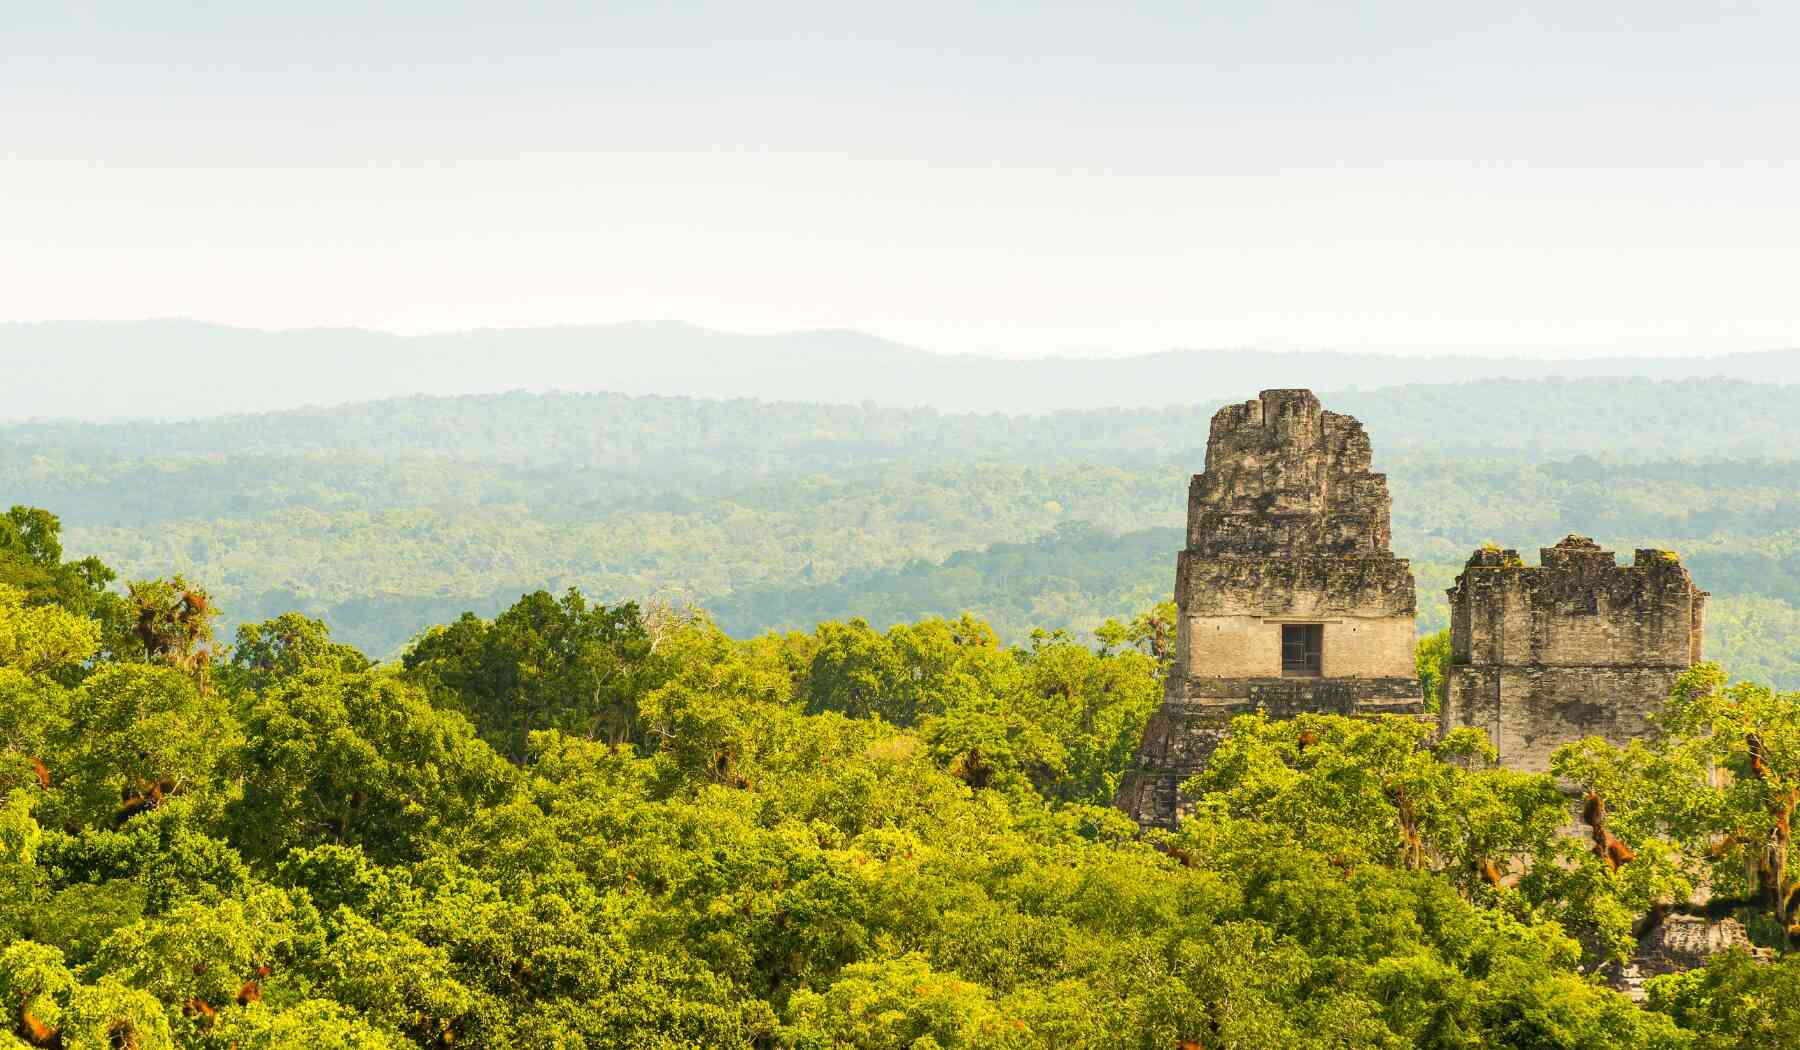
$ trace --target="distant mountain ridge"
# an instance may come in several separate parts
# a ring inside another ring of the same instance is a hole
[[[289,458],[329,455],[385,461],[420,457],[534,469],[570,468],[682,490],[698,485],[714,492],[766,477],[865,472],[880,465],[972,462],[1201,465],[1213,410],[1244,395],[1220,397],[1209,388],[1190,390],[1183,405],[1016,414],[944,412],[933,408],[608,393],[527,393],[395,397],[330,407],[231,414],[184,420],[0,422],[0,481],[16,468],[35,478],[49,469],[37,459],[104,467],[143,460],[163,471],[186,459],[207,462],[226,455]],[[1800,385],[1726,380],[1573,379],[1471,380],[1328,392],[1331,405],[1364,421],[1385,457],[1403,455],[1523,462],[1587,455],[1612,460],[1791,457],[1799,445]]]
[[[1249,396],[1263,388],[1292,385],[1330,390],[1483,379],[1639,377],[1663,380],[1715,377],[1784,384],[1800,382],[1800,349],[1690,357],[1604,357],[1557,359],[1463,355],[1432,357],[1322,351],[1172,350],[1126,357],[1055,357],[1013,359],[937,354],[855,331],[806,331],[763,335],[722,332],[675,321],[490,330],[409,336],[359,329],[256,330],[185,321],[0,323],[0,419],[169,420],[363,402],[416,394],[445,396],[525,390],[567,390],[845,404],[864,402],[956,412],[1040,413],[1106,408],[1143,408]]]

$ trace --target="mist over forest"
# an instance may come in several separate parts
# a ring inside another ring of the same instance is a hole
[[[260,330],[182,320],[0,323],[0,368],[14,380],[0,391],[0,419],[165,420],[361,403],[411,395],[449,396],[552,390],[935,408],[943,412],[1029,414],[1114,408],[1144,409],[1250,396],[1263,387],[1308,387],[1321,391],[1486,379],[1601,378],[1627,376],[1656,380],[1716,378],[1784,384],[1800,381],[1800,349],[1772,347],[1766,352],[1648,356],[1427,355],[1187,347],[1118,356],[1044,356],[1021,359],[935,353],[858,331],[830,330],[750,334],[726,332],[673,321],[477,330],[409,336],[358,328]]]
[[[528,590],[577,588],[602,601],[659,597],[703,607],[737,637],[859,616],[878,626],[970,610],[1013,641],[1039,628],[1078,634],[1168,597],[1190,475],[1202,469],[1209,417],[1234,391],[1179,408],[1064,411],[1021,416],[745,399],[519,392],[451,398],[417,396],[343,406],[160,423],[23,423],[0,428],[0,487],[12,501],[57,509],[71,550],[99,556],[129,576],[179,570],[214,589],[232,626],[298,610],[332,623],[340,638],[378,657],[396,654],[415,633],[469,610],[491,616]],[[1800,632],[1800,574],[1792,561],[1800,499],[1800,463],[1788,457],[1800,387],[1722,379],[1661,381],[1633,378],[1436,382],[1324,393],[1325,405],[1364,420],[1394,495],[1394,551],[1415,562],[1422,633],[1445,626],[1444,592],[1475,545],[1493,541],[1531,554],[1575,531],[1626,554],[1639,545],[1676,549],[1711,593],[1707,650],[1747,677],[1800,686],[1791,638]]]

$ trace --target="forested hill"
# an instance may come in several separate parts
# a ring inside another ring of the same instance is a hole
[[[866,402],[964,412],[1038,413],[1113,407],[1145,408],[1217,397],[1244,398],[1265,387],[1306,386],[1319,390],[1400,385],[1427,375],[1434,381],[1638,376],[1664,380],[1722,377],[1786,384],[1800,379],[1800,350],[1683,357],[1546,358],[1182,349],[1120,357],[1054,357],[1019,360],[931,353],[858,332],[818,331],[755,335],[722,332],[674,322],[488,330],[409,337],[356,329],[266,331],[172,321],[0,324],[0,368],[14,381],[0,391],[0,418],[169,419],[356,402],[412,394],[444,396],[549,389],[855,404]]]
[[[1015,641],[1035,627],[1089,630],[1107,616],[1127,616],[1168,594],[1189,476],[1202,467],[1209,417],[1223,396],[1178,409],[1054,413],[1031,417],[945,414],[933,410],[627,396],[514,394],[460,398],[410,398],[332,409],[225,417],[180,424],[35,424],[0,427],[0,502],[44,506],[62,515],[69,550],[99,555],[129,577],[182,571],[210,586],[235,624],[297,610],[328,619],[342,638],[379,657],[395,653],[414,632],[470,609],[489,616],[532,589],[576,587],[605,601],[654,595],[706,606],[737,635],[860,615],[879,625],[971,609]],[[1414,560],[1422,628],[1442,626],[1445,588],[1472,548],[1490,539],[1531,552],[1575,531],[1622,550],[1649,544],[1678,550],[1712,594],[1708,650],[1736,671],[1800,686],[1800,460],[1795,459],[1800,388],[1733,381],[1493,381],[1323,393],[1324,404],[1365,421],[1394,492],[1395,552]]]
[[[1180,391],[1186,403],[1176,407],[1053,412],[1030,416],[799,402],[567,393],[398,398],[337,407],[223,416],[183,422],[40,422],[0,424],[0,455],[52,455],[91,464],[252,455],[286,457],[318,453],[345,453],[383,458],[420,454],[474,463],[537,467],[580,466],[619,476],[756,475],[857,471],[879,464],[998,462],[1026,464],[1184,462],[1201,469],[1211,416],[1220,405],[1253,397],[1267,383],[1234,389],[1209,381]],[[1327,408],[1356,415],[1373,435],[1378,461],[1408,453],[1518,461],[1586,455],[1621,461],[1707,457],[1781,457],[1796,437],[1800,387],[1717,379],[1670,382],[1630,379],[1524,381],[1498,379],[1456,383],[1415,383],[1372,390],[1320,390]]]

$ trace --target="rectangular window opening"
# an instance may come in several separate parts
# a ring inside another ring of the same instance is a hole
[[[1320,676],[1322,672],[1322,648],[1323,624],[1283,624],[1282,629],[1282,672],[1284,676]]]

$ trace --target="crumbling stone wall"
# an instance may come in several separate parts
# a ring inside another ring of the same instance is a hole
[[[1389,551],[1391,502],[1384,475],[1373,472],[1370,438],[1355,418],[1324,410],[1310,390],[1265,390],[1255,400],[1221,409],[1212,419],[1203,473],[1193,477],[1189,492],[1187,547],[1177,558],[1175,595],[1179,611],[1176,652],[1163,703],[1148,725],[1133,768],[1122,785],[1116,802],[1143,823],[1170,826],[1181,814],[1178,784],[1203,767],[1235,715],[1262,710],[1280,718],[1307,711],[1354,714],[1397,713],[1424,716],[1413,664],[1415,589],[1409,565]],[[1315,676],[1287,676],[1282,667],[1282,627],[1291,624],[1318,624],[1322,632],[1321,666]]]
[[[1648,733],[1650,715],[1659,707],[1677,678],[1700,659],[1706,592],[1699,590],[1677,558],[1665,550],[1639,549],[1628,567],[1588,538],[1572,535],[1540,553],[1540,566],[1526,566],[1515,550],[1477,549],[1451,589],[1451,662],[1448,700],[1441,714],[1441,729],[1475,725],[1486,730],[1505,766],[1532,771],[1545,771],[1557,746],[1592,735],[1621,746]]]
[[[1640,936],[1634,954],[1622,965],[1607,962],[1599,971],[1610,986],[1640,1003],[1646,998],[1644,984],[1650,977],[1687,971],[1705,966],[1717,956],[1731,950],[1742,950],[1760,961],[1773,963],[1775,954],[1772,949],[1754,946],[1741,922],[1730,918],[1716,919],[1676,913],[1668,915]]]

